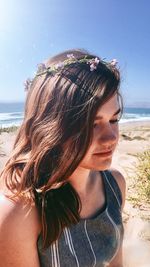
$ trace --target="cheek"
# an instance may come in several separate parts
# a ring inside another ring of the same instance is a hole
[[[93,154],[94,149],[96,145],[96,141],[95,143],[94,140],[92,140],[90,145],[89,146],[89,147],[82,161],[85,162],[89,161],[91,159],[91,155]]]
[[[116,125],[112,125],[112,140],[114,140],[114,145],[116,143],[117,144],[119,140],[119,128],[118,124],[114,124]]]
[[[116,124],[112,126],[112,130],[115,132],[116,136],[119,136],[119,126],[120,125]]]
[[[119,126],[118,123],[115,127],[114,131],[116,136],[117,142],[119,139]]]

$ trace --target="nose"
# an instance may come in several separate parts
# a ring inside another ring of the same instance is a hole
[[[111,146],[117,143],[118,139],[118,127],[113,127],[112,125],[108,124],[108,125],[104,127],[104,128],[99,131],[99,135],[98,140],[101,144],[101,145],[105,144],[103,145],[111,145]]]

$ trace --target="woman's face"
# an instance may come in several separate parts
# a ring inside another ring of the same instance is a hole
[[[85,156],[81,162],[80,161],[79,167],[86,168],[86,169],[103,170],[107,169],[111,166],[112,156],[118,142],[119,135],[118,126],[118,122],[120,111],[120,107],[118,101],[118,97],[119,96],[115,95],[98,110],[95,119],[93,129],[93,138],[90,146]]]

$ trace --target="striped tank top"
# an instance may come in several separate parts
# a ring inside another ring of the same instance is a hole
[[[121,212],[122,197],[120,189],[115,179],[112,175],[110,171],[101,171],[105,194],[105,205],[93,218],[87,219],[81,219],[77,224],[70,227],[64,229],[59,239],[50,246],[50,247],[43,251],[42,248],[42,239],[40,235],[38,242],[38,250],[40,262],[40,267],[103,267],[108,266],[110,261],[114,258],[122,242],[123,238],[123,225],[122,221]]]

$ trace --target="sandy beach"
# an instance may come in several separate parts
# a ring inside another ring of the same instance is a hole
[[[123,214],[125,228],[124,249],[124,257],[125,267],[150,267],[150,204],[142,202],[134,204],[131,200],[131,198],[136,195],[136,191],[134,187],[135,181],[136,167],[137,159],[136,154],[144,151],[150,149],[150,121],[146,121],[144,122],[134,122],[120,124],[120,140],[113,158],[112,167],[113,167],[121,171],[124,175],[127,183],[127,187],[126,202]],[[12,149],[14,140],[15,140],[16,132],[2,132],[0,135],[0,171],[8,159]]]
[[[150,267],[150,204],[146,203],[142,200],[135,203],[130,199],[137,196],[137,192],[135,187],[136,179],[136,165],[138,162],[136,155],[149,149],[150,149],[150,121],[146,122],[135,122],[125,123],[120,125],[120,140],[113,159],[112,166],[120,171],[125,177],[127,185],[126,200],[123,215],[125,229],[124,244],[124,261],[125,267]]]

